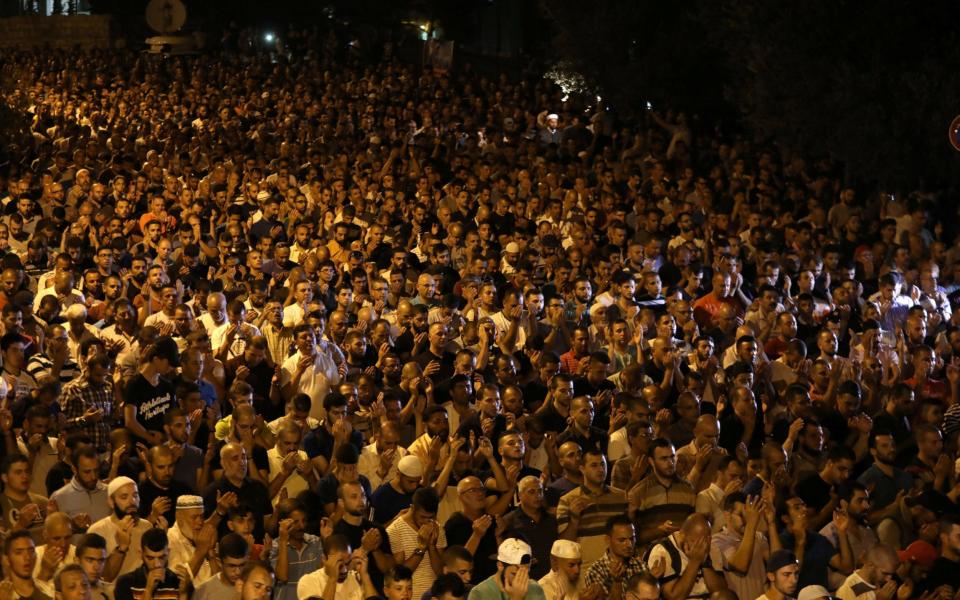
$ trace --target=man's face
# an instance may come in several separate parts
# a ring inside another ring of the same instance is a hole
[[[13,574],[22,579],[30,579],[36,563],[36,553],[35,544],[33,540],[29,538],[19,538],[10,544],[10,548],[6,556]]]
[[[126,515],[136,515],[138,511],[140,502],[139,492],[135,484],[127,484],[116,491],[110,499],[114,507],[116,513]]]
[[[107,553],[105,549],[88,548],[83,549],[81,555],[77,557],[77,561],[83,569],[89,581],[96,582],[100,580],[105,565]]]
[[[864,521],[870,510],[871,505],[868,493],[861,490],[855,490],[850,500],[846,504],[846,511],[851,517],[858,521]]]
[[[773,574],[768,574],[767,577],[773,579],[772,583],[776,590],[786,597],[793,597],[798,586],[799,576],[799,565],[793,564],[780,569]]]
[[[144,547],[142,550],[143,565],[147,571],[158,569],[165,569],[167,565],[169,552],[168,548],[158,551],[154,551]]]
[[[655,472],[659,477],[666,478],[672,478],[676,472],[676,453],[672,446],[670,447],[661,447],[655,448],[651,460]]]
[[[889,465],[893,463],[896,457],[896,445],[894,439],[891,435],[878,435],[875,439],[875,448],[871,450],[875,460],[883,464]]]
[[[602,485],[606,478],[607,466],[605,456],[596,454],[589,454],[583,460],[581,471],[586,481],[596,486]]]
[[[612,554],[622,559],[628,559],[634,555],[636,540],[635,530],[633,525],[616,525],[608,536],[609,543]]]
[[[355,517],[360,517],[366,515],[367,503],[367,499],[362,486],[358,485],[349,485],[344,487],[343,496],[344,511],[348,514]]]
[[[169,487],[173,479],[175,463],[172,455],[168,454],[158,454],[150,463],[151,474],[154,481],[162,487]]]

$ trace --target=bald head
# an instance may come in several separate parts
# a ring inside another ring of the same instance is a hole
[[[694,437],[697,448],[710,447],[714,448],[718,445],[720,428],[719,423],[715,415],[705,414],[698,418],[694,427]]]
[[[710,534],[711,530],[711,525],[709,520],[703,513],[694,513],[687,518],[681,528],[685,538],[697,539]]]

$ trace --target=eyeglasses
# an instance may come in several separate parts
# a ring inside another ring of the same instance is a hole
[[[486,491],[484,487],[475,487],[477,488],[473,488],[466,490],[465,490],[460,494],[481,493],[485,493]]]

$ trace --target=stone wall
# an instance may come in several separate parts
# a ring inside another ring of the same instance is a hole
[[[25,16],[4,18],[0,19],[0,48],[34,48],[48,46],[62,48],[71,48],[78,45],[87,48],[106,48],[115,47],[120,42],[118,37],[112,34],[111,17],[107,15],[84,15],[80,16]]]

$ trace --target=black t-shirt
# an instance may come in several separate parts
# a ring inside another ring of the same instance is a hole
[[[924,582],[924,590],[933,590],[943,585],[946,584],[956,587],[957,583],[958,572],[960,572],[960,562],[953,561],[947,558],[941,556],[936,559],[928,576]],[[918,593],[924,591],[922,590],[917,590]]]
[[[125,391],[125,402],[136,407],[136,419],[147,431],[163,432],[163,423],[165,412],[177,406],[173,387],[168,381],[161,377],[156,386],[151,385],[142,374],[138,373],[129,383]]]
[[[193,495],[195,492],[182,483],[175,480],[171,482],[169,488],[163,489],[154,484],[153,480],[148,479],[139,484],[140,502],[140,516],[146,518],[151,512],[153,503],[157,498],[164,497],[168,498],[170,501],[169,509],[163,515],[171,527],[175,522],[175,517],[176,505],[178,497],[182,495]]]
[[[480,542],[474,555],[474,566],[471,581],[475,586],[496,572],[496,563],[494,559],[498,549],[495,534],[496,524],[492,522]],[[444,525],[444,529],[448,546],[459,545],[465,545],[472,535],[473,531],[473,521],[459,511],[450,516]]]
[[[375,522],[382,524],[388,523],[398,514],[411,505],[412,498],[412,494],[402,494],[395,489],[389,482],[384,482],[370,497],[370,505],[372,509],[371,516]]]
[[[390,541],[384,527],[373,522],[365,518],[359,526],[351,525],[342,519],[334,526],[333,533],[343,535],[349,540],[351,548],[357,549],[361,547],[363,535],[368,531],[372,529],[379,530],[381,537],[381,542],[379,548],[380,552],[390,557],[391,553]],[[373,556],[371,556],[368,564],[368,568],[371,579],[376,589],[382,591],[383,585],[383,574],[380,570]]]
[[[808,476],[797,485],[796,490],[797,496],[803,500],[805,504],[819,512],[830,502],[830,492],[832,487],[820,477],[819,473]]]

